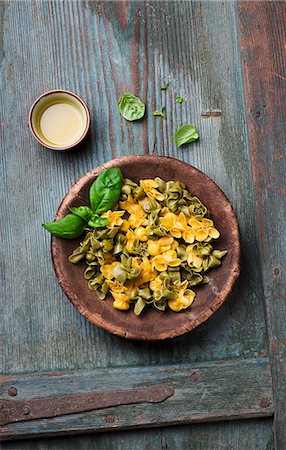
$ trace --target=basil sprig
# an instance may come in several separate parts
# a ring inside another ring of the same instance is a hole
[[[158,110],[153,111],[153,115],[156,116],[160,116],[164,118],[165,119],[167,119],[166,115],[164,113],[165,108],[164,106],[162,107]]]
[[[131,93],[126,93],[118,98],[118,105],[120,114],[127,120],[130,121],[138,120],[142,118],[144,116],[145,112],[145,105],[142,100]]]
[[[199,139],[199,135],[195,127],[192,125],[186,124],[188,125],[183,125],[183,126],[176,130],[174,135],[176,146],[179,147],[185,144],[190,143],[198,139]]]
[[[86,227],[86,221],[80,217],[73,214],[69,214],[64,217],[54,222],[48,222],[42,225],[45,229],[53,235],[65,239],[73,239],[79,237],[84,231]]]
[[[88,222],[88,226],[92,228],[100,228],[106,226],[108,222],[108,219],[104,217],[102,217],[102,218],[95,214],[94,214]]]
[[[99,215],[93,212],[89,207],[85,206],[81,206],[77,208],[73,207],[69,208],[72,213],[82,218],[87,222],[88,222],[88,226],[92,228],[98,228],[103,227],[108,223],[108,219],[107,218],[99,217]]]
[[[164,82],[164,83],[163,87],[162,85],[160,89],[163,90],[167,90],[168,86],[169,86],[169,82]]]
[[[123,174],[119,168],[111,168],[102,172],[96,179],[91,186],[89,194],[91,209],[87,206],[71,207],[69,208],[72,214],[67,215],[61,219],[53,222],[48,222],[42,225],[42,226],[54,236],[66,239],[73,239],[79,237],[88,227],[93,228],[100,228],[106,226],[109,220],[99,215],[112,208],[117,202],[120,196],[123,179]]]
[[[93,214],[93,211],[87,206],[81,206],[79,207],[70,207],[69,209],[72,213],[73,214],[82,218],[86,221],[89,221]]]
[[[110,168],[101,173],[96,179],[92,185],[89,192],[90,204],[93,211],[98,215],[112,208],[117,202],[120,196],[123,179],[123,174],[119,168]]]
[[[177,96],[175,100],[176,100],[177,103],[182,103],[184,99],[180,96]]]

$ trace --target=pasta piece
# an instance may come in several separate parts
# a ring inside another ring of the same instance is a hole
[[[120,200],[117,205],[100,216],[108,218],[106,227],[88,231],[85,238],[69,257],[69,261],[75,264],[85,259],[87,266],[83,274],[90,289],[96,292],[100,299],[104,299],[109,291],[113,297],[113,307],[125,312],[132,307],[135,314],[139,315],[150,305],[163,312],[168,308],[175,312],[179,312],[191,306],[196,294],[191,287],[210,282],[205,272],[221,264],[221,259],[227,254],[227,250],[213,249],[211,242],[219,238],[220,234],[210,217],[209,211],[197,197],[191,195],[186,188],[185,184],[178,181],[166,181],[158,177],[154,179],[140,180],[139,184],[124,178]]]

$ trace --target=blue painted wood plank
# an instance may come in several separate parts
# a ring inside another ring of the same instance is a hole
[[[263,418],[265,419],[257,419],[212,423],[168,427],[164,430],[157,428],[144,430],[124,431],[113,433],[102,433],[65,437],[50,438],[48,439],[42,438],[35,440],[6,441],[1,444],[3,450],[44,450],[146,450],[183,450],[187,449],[196,450],[243,450],[247,449],[264,450],[274,450],[274,445],[272,437],[272,423],[271,419]]]
[[[47,410],[45,418],[11,423],[3,423],[0,437],[5,439],[75,433],[90,431],[112,430],[189,423],[269,416],[273,415],[271,370],[268,359],[247,360],[220,361],[187,365],[142,367],[139,372],[137,367],[105,369],[58,374],[47,374],[5,377],[1,380],[2,388],[1,401],[9,401],[9,406],[2,404],[1,414],[7,419],[6,411],[16,410],[17,401],[25,401],[26,408],[30,411],[36,409],[27,402],[41,398],[43,403],[50,402],[52,410],[52,398],[67,396],[72,395],[91,392],[120,391],[163,385],[174,389],[174,393],[161,403],[148,403],[113,406],[96,410],[80,412],[52,417]],[[15,395],[11,396],[12,387]]]
[[[238,70],[240,58],[236,35],[235,8],[231,2],[219,9],[215,3],[157,2],[150,4],[131,2],[122,7],[120,3],[64,2],[5,2],[3,10],[4,26],[3,57],[1,71],[5,94],[1,103],[3,148],[2,184],[4,204],[2,211],[4,218],[3,241],[5,250],[4,309],[4,326],[13,345],[6,346],[0,357],[2,370],[9,373],[49,370],[68,370],[109,366],[139,365],[196,361],[233,357],[252,357],[265,352],[264,314],[261,299],[261,275],[257,260],[257,235],[254,223],[252,180],[248,159],[241,76]],[[193,333],[166,345],[128,342],[109,335],[86,322],[64,297],[54,277],[50,258],[49,237],[40,224],[52,218],[62,198],[70,186],[82,174],[113,156],[145,152],[165,154],[190,162],[214,178],[231,200],[238,214],[242,234],[243,268],[241,277],[232,296],[215,316]],[[64,87],[75,91],[85,99],[91,111],[92,122],[89,137],[79,149],[65,154],[45,150],[34,141],[27,127],[28,110],[33,100],[44,91],[55,87]],[[127,89],[139,94],[147,104],[148,115],[141,123],[128,123],[117,113],[116,98]],[[200,142],[183,149],[174,149],[173,129],[188,121],[196,123],[201,136]],[[166,105],[167,122],[153,116],[151,111],[162,104]],[[221,117],[202,119],[201,111],[221,108]],[[182,105],[175,103],[175,96],[179,93],[186,99]],[[163,80],[170,80],[168,91],[160,91]]]
[[[286,189],[285,182],[286,168],[285,97],[286,65],[286,50],[285,46],[286,34],[286,13],[285,4],[279,3],[270,4],[261,2],[255,10],[243,3],[239,5],[238,12],[242,53],[246,104],[248,112],[248,122],[256,205],[256,214],[260,244],[260,255],[259,262],[263,271],[264,295],[273,371],[273,383],[276,403],[275,426],[275,443],[278,450],[286,448],[285,424],[286,420],[286,318],[285,292],[286,280],[285,274],[286,258],[286,239],[285,234],[286,212]],[[257,73],[259,73],[259,82],[257,82]]]
[[[197,2],[75,2],[42,1],[32,2],[5,1],[0,8],[1,70],[1,123],[2,161],[0,176],[3,203],[1,207],[3,227],[1,231],[2,250],[3,310],[2,331],[5,341],[0,357],[0,369],[6,373],[122,367],[206,361],[214,358],[255,357],[267,350],[264,316],[262,275],[258,260],[258,235],[255,223],[253,185],[246,123],[247,118],[243,88],[235,3]],[[126,342],[95,328],[78,314],[61,293],[52,271],[49,253],[49,237],[41,230],[40,223],[53,217],[59,203],[71,184],[84,173],[114,156],[145,152],[173,156],[191,163],[212,177],[226,193],[237,211],[241,228],[243,252],[243,273],[233,295],[215,316],[193,333],[166,345]],[[165,431],[124,433],[94,437],[12,444],[16,448],[96,448],[101,449],[124,448],[190,448],[195,449],[244,448],[271,449],[271,418],[257,421],[175,428]],[[34,99],[44,91],[60,87],[73,90],[85,99],[91,111],[92,121],[89,137],[77,151],[67,154],[52,153],[41,148],[30,136],[27,126],[28,110]],[[142,97],[151,113],[141,123],[129,124],[119,117],[115,99],[126,90],[130,90]],[[175,149],[173,135],[175,128],[186,122],[196,123],[200,133],[201,141],[186,149]],[[151,111],[162,105],[166,106],[168,121],[162,121],[152,116]],[[202,118],[201,112],[216,109],[221,110],[221,117]],[[160,84],[167,79],[171,84],[167,92],[161,92]],[[186,99],[182,105],[175,104],[174,97],[179,93]],[[279,352],[283,341],[282,325],[279,320]],[[283,83],[283,73],[278,72],[277,82]]]

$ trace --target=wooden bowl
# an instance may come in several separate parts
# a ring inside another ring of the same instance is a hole
[[[64,198],[57,212],[56,218],[61,218],[69,212],[68,207],[88,204],[88,195],[90,186],[98,174],[106,168],[115,167],[120,167],[124,176],[137,182],[141,179],[159,176],[165,180],[179,180],[185,183],[192,194],[197,196],[209,209],[215,224],[221,235],[214,247],[228,250],[227,255],[223,258],[221,266],[208,272],[210,283],[206,285],[197,286],[193,289],[197,292],[196,299],[190,308],[179,313],[175,313],[170,310],[163,312],[148,307],[141,316],[137,317],[130,308],[128,312],[116,310],[113,306],[111,294],[104,300],[100,300],[95,292],[91,291],[83,275],[86,266],[84,262],[75,265],[68,262],[68,257],[77,246],[81,239],[73,240],[66,240],[52,237],[51,251],[54,269],[61,288],[72,303],[84,317],[94,324],[113,334],[130,339],[143,340],[160,340],[172,338],[183,334],[193,329],[206,320],[221,306],[231,291],[235,281],[239,274],[239,265],[240,247],[238,223],[233,208],[223,193],[215,183],[199,170],[186,163],[172,158],[156,156],[135,155],[114,159],[81,177]]]

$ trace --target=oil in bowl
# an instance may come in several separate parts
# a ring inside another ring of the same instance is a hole
[[[81,98],[69,91],[58,90],[48,92],[39,97],[33,105],[30,112],[29,121],[30,128],[35,138],[44,146],[50,149],[57,150],[69,150],[81,142],[85,136],[88,130],[90,121],[87,107]]]
[[[66,146],[71,144],[79,139],[84,129],[84,124],[81,113],[73,106],[67,103],[57,103],[47,108],[43,113],[40,119],[40,128],[43,135],[52,145]]]

